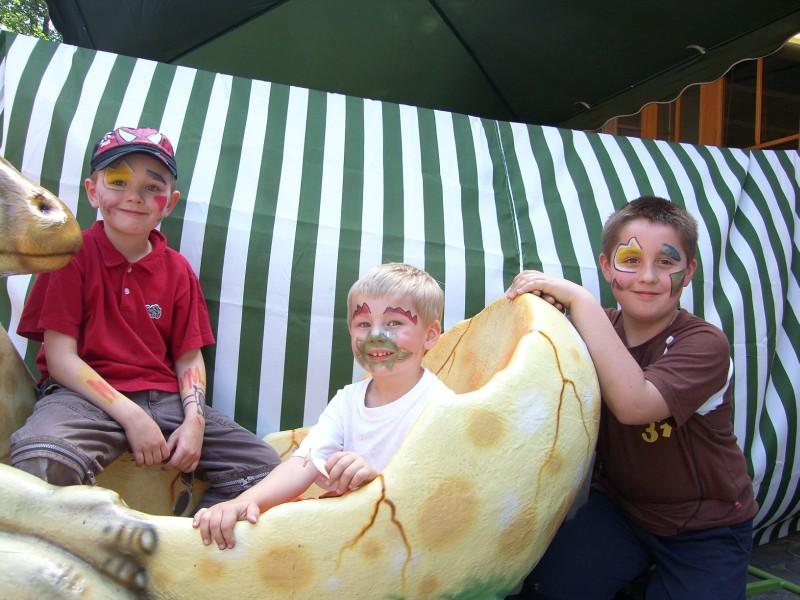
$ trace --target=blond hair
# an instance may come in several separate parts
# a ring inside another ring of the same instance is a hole
[[[348,321],[353,309],[352,300],[354,296],[390,297],[408,299],[426,325],[442,318],[444,302],[444,292],[435,279],[425,271],[404,263],[386,263],[374,267],[351,286],[347,299],[348,309]]]

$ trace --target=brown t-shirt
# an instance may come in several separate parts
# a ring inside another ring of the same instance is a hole
[[[603,403],[598,444],[598,467],[594,486],[613,497],[632,520],[646,530],[657,535],[673,535],[680,532],[736,524],[753,517],[757,508],[743,453],[737,445],[731,422],[732,370],[727,338],[720,329],[681,309],[672,324],[644,344],[627,348],[643,370],[645,377],[662,393],[672,416],[661,421],[644,425],[622,425]],[[625,342],[621,313],[610,308],[607,313],[621,339]]]

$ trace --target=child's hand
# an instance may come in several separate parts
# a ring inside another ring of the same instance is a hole
[[[347,491],[352,491],[373,480],[379,473],[360,455],[353,452],[339,451],[330,456],[326,463],[326,468],[329,474],[330,489],[334,487],[339,496]]]
[[[256,503],[235,499],[219,503],[209,508],[200,509],[193,518],[192,527],[199,529],[203,544],[209,545],[213,539],[220,550],[231,549],[236,545],[233,532],[236,522],[246,520],[252,524],[256,523],[260,514],[260,509]]]
[[[528,269],[519,273],[514,279],[505,294],[510,300],[523,293],[529,292],[541,297],[556,307],[560,311],[570,308],[572,304],[585,290],[580,286],[563,278]]]
[[[126,418],[123,427],[132,453],[138,466],[160,464],[169,458],[170,451],[162,433],[158,426],[150,416],[134,404],[137,410],[132,413],[130,418]]]
[[[192,472],[196,469],[199,462],[204,436],[204,422],[194,418],[188,418],[167,438],[167,445],[170,456],[170,460],[162,467],[166,469],[174,468],[186,473]]]

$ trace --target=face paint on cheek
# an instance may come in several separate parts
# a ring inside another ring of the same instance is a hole
[[[623,285],[615,278],[612,278],[611,284],[613,289],[619,290],[621,291],[625,289]]]
[[[168,200],[166,195],[155,195],[154,200],[162,213],[165,209],[167,204],[167,200]]]
[[[411,356],[410,352],[398,347],[395,340],[395,336],[390,332],[382,330],[378,335],[369,335],[368,338],[356,340],[357,360],[364,368],[370,371],[377,367],[384,367],[389,370],[393,369],[396,363],[406,360]]]
[[[626,244],[619,244],[616,249],[614,255],[614,268],[621,272],[631,273],[636,271],[637,267],[631,266],[638,264],[641,260],[643,255],[641,246],[636,238],[632,236]],[[634,263],[632,259],[637,260]]]
[[[673,296],[680,292],[686,272],[686,269],[670,274],[671,286],[670,295]]]

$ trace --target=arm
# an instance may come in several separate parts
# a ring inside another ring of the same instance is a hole
[[[272,507],[295,499],[313,483],[319,473],[310,462],[298,457],[292,457],[276,467],[267,477],[232,500],[217,504],[208,509],[202,509],[195,515],[192,525],[200,530],[201,538],[204,544],[209,545],[213,539],[221,550],[234,547],[235,541],[233,530],[237,521],[246,520],[255,525],[261,513]]]
[[[56,381],[83,396],[119,423],[123,428],[137,464],[158,464],[167,459],[169,455],[166,442],[158,426],[144,410],[110,385],[77,354],[77,341],[74,337],[51,330],[44,331],[45,355],[49,372]]]
[[[175,369],[178,376],[179,392],[184,412],[184,421],[170,436],[167,442],[170,459],[164,468],[175,468],[183,472],[191,472],[195,470],[199,461],[202,447],[205,428],[205,408],[206,376],[203,358],[199,348],[186,353],[177,359],[175,363]]]
[[[522,293],[530,292],[552,298],[554,302],[561,304],[570,311],[570,319],[586,343],[596,369],[604,402],[621,423],[630,425],[643,424],[662,420],[670,416],[670,410],[658,389],[644,377],[643,372],[617,334],[602,307],[588,290],[570,281],[535,271],[523,271],[515,277],[506,294],[511,299]]]

